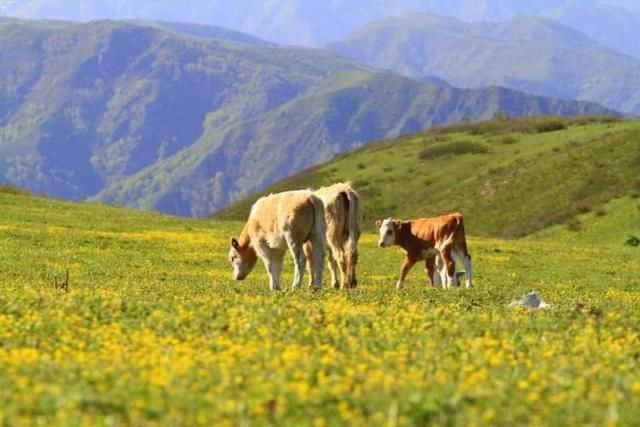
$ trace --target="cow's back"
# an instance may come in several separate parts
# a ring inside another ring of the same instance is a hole
[[[451,214],[443,215],[438,217],[417,219],[410,221],[411,225],[411,234],[412,234],[421,240],[429,242],[436,242],[445,238],[451,234],[461,231],[464,233],[462,214],[457,213],[453,213]]]
[[[253,239],[263,239],[275,243],[282,240],[284,233],[292,233],[298,236],[306,236],[312,232],[316,218],[314,204],[317,199],[310,190],[299,190],[279,193],[266,196],[256,201],[251,210],[250,217],[248,222],[249,233]]]
[[[347,240],[350,236],[356,240],[360,237],[361,216],[360,201],[358,195],[351,186],[345,183],[338,183],[327,187],[323,187],[313,192],[322,200],[325,210],[325,217],[328,237],[336,243],[341,243]]]

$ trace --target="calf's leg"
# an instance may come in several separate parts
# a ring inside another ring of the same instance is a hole
[[[413,266],[415,264],[415,260],[406,257],[400,271],[400,276],[396,286],[397,289],[401,289],[404,285],[404,282],[407,275],[409,271]]]
[[[425,270],[428,277],[431,283],[432,287],[442,287],[441,268],[439,255],[438,255],[425,259]]]

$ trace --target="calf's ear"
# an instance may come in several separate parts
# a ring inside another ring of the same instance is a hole
[[[239,246],[239,242],[234,238],[231,238],[231,245],[234,249],[238,250]]]
[[[375,222],[376,228],[380,229],[379,228],[381,227],[382,223],[382,221],[380,220],[376,220]]]

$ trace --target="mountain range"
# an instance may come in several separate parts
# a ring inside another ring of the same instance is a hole
[[[538,16],[547,18],[578,31],[604,46],[611,48],[636,58],[640,58],[640,45],[637,41],[640,37],[640,2],[633,0],[636,10],[628,10],[608,4],[587,0],[573,0],[561,6],[543,11]],[[627,7],[631,7],[630,3]]]
[[[455,86],[474,88],[490,85],[498,85],[543,96],[594,101],[614,109],[636,114],[640,113],[640,83],[640,60],[602,46],[579,32],[547,19],[531,16],[520,16],[501,23],[480,22],[470,23],[439,15],[425,14],[413,14],[397,18],[392,18],[369,25],[340,42],[329,45],[332,50],[353,59],[379,68],[392,70],[411,77],[438,77],[446,80]]]
[[[538,114],[613,114],[597,104],[545,98],[497,87],[468,90],[438,86],[367,67],[324,50],[275,45],[235,31],[189,24],[102,21],[82,24],[54,21],[28,21],[0,18],[0,181],[57,197],[97,200],[184,215],[204,216],[279,179],[371,141],[416,132],[439,124],[490,118],[501,112],[514,116]]]
[[[138,0],[134,1],[110,0],[0,0],[0,14],[26,18],[73,20],[83,21],[105,19],[143,19],[193,22],[231,28],[255,35],[268,40],[281,43],[316,46],[339,40],[348,34],[372,22],[408,13],[420,12],[441,14],[467,21],[503,21],[522,14],[538,14],[553,10],[561,21],[569,24],[576,23],[581,31],[590,28],[593,35],[602,34],[602,40],[617,39],[623,29],[632,30],[622,42],[629,47],[638,36],[640,29],[620,25],[632,11],[638,12],[640,6],[636,0],[603,0],[597,3],[590,0],[538,0],[534,1],[494,0],[321,0],[184,0],[179,2]],[[618,16],[613,21],[607,16],[592,27],[593,19],[603,15],[603,5],[610,6],[605,14]],[[591,17],[583,21],[573,18],[577,7]]]

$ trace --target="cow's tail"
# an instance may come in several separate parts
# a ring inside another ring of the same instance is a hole
[[[461,233],[464,235],[464,225],[463,218],[461,214],[453,214],[453,222],[449,228],[448,226],[448,233],[447,238],[440,242],[436,242],[435,247],[438,251],[442,252],[449,246],[453,244],[458,234]]]
[[[459,240],[459,248],[462,249],[464,255],[470,259],[471,258],[467,247],[463,216],[460,214],[456,214],[457,226],[457,234],[462,237]]]
[[[448,237],[443,241],[440,242],[436,242],[435,247],[439,252],[443,252],[446,248],[452,244],[454,240],[454,233],[450,233]]]
[[[345,209],[345,215],[344,228],[342,234],[345,239],[344,250],[346,275],[345,280],[346,287],[354,287],[358,284],[355,271],[358,260],[358,241],[360,234],[360,229],[362,218],[361,202],[357,193],[350,188],[341,192],[340,196],[343,201]]]
[[[361,220],[362,216],[360,199],[358,195],[355,191],[343,191],[341,194],[345,207],[345,212],[346,216],[344,226],[343,235],[348,238],[348,243],[350,247],[357,248],[357,241],[359,237]]]
[[[326,224],[324,208],[324,204],[320,198],[312,194],[310,197],[310,201],[312,205],[313,209],[313,229],[312,231],[315,236],[316,244],[322,245],[323,253],[324,251],[326,236]]]
[[[315,286],[322,286],[322,280],[324,265],[324,260],[326,248],[326,225],[324,205],[321,199],[313,194],[311,194],[309,200],[312,207],[313,217],[313,223],[311,232],[305,247],[305,252],[308,258],[307,265],[311,274],[311,283]]]

